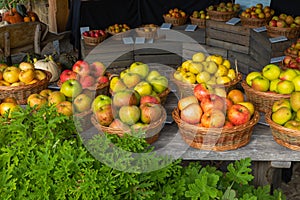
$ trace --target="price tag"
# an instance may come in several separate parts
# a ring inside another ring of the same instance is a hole
[[[54,90],[60,90],[60,88],[56,83],[52,83],[48,85],[48,88]]]
[[[267,30],[265,26],[262,27],[254,28],[253,29],[254,31],[259,33],[260,32],[268,31]]]
[[[145,37],[136,37],[135,40],[135,44],[144,44],[145,42]]]
[[[165,30],[169,30],[171,28],[172,24],[168,23],[163,23],[160,28],[161,29]]]
[[[226,24],[231,25],[235,25],[240,22],[240,18],[234,18],[230,19],[230,20],[226,22]]]
[[[272,43],[275,43],[288,40],[285,36],[278,36],[280,37],[270,38],[269,37],[269,41]]]
[[[282,60],[286,57],[284,56],[279,56],[281,57],[277,57],[271,58],[270,63],[275,63],[282,62]]]
[[[152,44],[154,41],[154,40],[155,39],[151,38],[147,40],[146,43]]]
[[[88,31],[91,29],[88,27],[80,27],[80,30],[81,36],[83,32]],[[81,38],[82,39],[83,39],[82,35]]]
[[[192,25],[190,24],[186,26],[185,31],[192,32],[196,30],[197,26],[198,25]]]
[[[122,38],[124,44],[134,44],[133,38],[131,37],[126,37]]]

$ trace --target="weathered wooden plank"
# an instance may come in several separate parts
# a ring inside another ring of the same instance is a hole
[[[230,33],[238,34],[248,36],[250,35],[250,29],[246,27],[242,26],[241,25],[241,24],[234,25],[234,26],[226,24],[225,22],[214,21],[212,20],[207,20],[206,25],[206,30],[211,29],[219,30]]]
[[[172,30],[177,31],[182,34],[183,34],[193,39],[196,43],[205,44],[206,32],[207,31],[203,28],[198,28],[194,31],[185,31],[185,29],[187,25],[182,25],[184,26],[177,26],[172,28]],[[169,40],[172,40],[184,42],[187,40],[177,40],[181,38],[179,37],[172,38],[172,35],[167,36],[165,37]]]
[[[225,32],[227,31],[221,30],[216,30],[208,28],[206,30],[206,34],[207,38],[210,38],[219,40],[229,42],[235,44],[243,45],[245,46],[249,46],[249,43],[250,39],[249,35],[245,35],[230,33]]]
[[[206,38],[206,44],[212,46],[223,48],[229,50],[240,52],[247,54],[249,51],[249,47],[237,44],[235,44],[228,42],[223,41],[210,38]]]

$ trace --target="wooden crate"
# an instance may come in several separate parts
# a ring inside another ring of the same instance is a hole
[[[275,57],[285,56],[284,55],[284,51],[290,46],[293,41],[294,40],[289,40],[275,43],[271,43],[267,34],[267,32],[262,32],[258,33],[252,30],[251,29],[250,38],[250,54],[252,58],[256,60],[259,64],[263,66],[269,64],[271,59]]]
[[[250,38],[250,29],[246,27],[242,27],[240,23],[236,25],[229,25],[224,22],[220,22],[211,20],[207,20],[206,25],[206,44],[212,46],[218,47],[233,51],[240,52],[247,54],[249,52]]]
[[[178,26],[172,27],[171,31],[165,31],[166,39],[166,40],[170,41],[187,42],[190,40],[189,42],[193,43],[193,42],[201,44],[205,44],[205,29],[203,28],[198,28],[194,31],[185,31],[185,29],[187,25],[182,25],[184,26]],[[176,33],[177,32],[179,33]]]

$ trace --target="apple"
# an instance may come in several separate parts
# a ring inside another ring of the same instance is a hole
[[[226,89],[221,87],[217,87],[219,88],[214,88],[214,89],[213,93],[221,97],[226,97],[227,95]]]
[[[90,110],[92,102],[92,98],[86,94],[82,93],[83,94],[80,94],[76,97],[75,98],[73,102],[74,107],[76,112],[80,112],[79,113]]]
[[[300,122],[295,120],[291,120],[287,121],[284,125],[284,127],[294,130],[300,131]]]
[[[3,72],[4,72],[4,70],[9,66],[5,63],[0,63],[0,71]]]
[[[279,81],[277,85],[277,89],[279,94],[290,94],[294,91],[295,87],[293,82],[288,80],[283,80]]]
[[[210,96],[203,98],[201,102],[200,103],[201,109],[202,107],[203,112],[207,112],[207,111],[212,109],[217,110],[221,110],[221,111],[225,110],[225,102],[224,98],[221,97],[217,95],[213,94],[210,95]]]
[[[122,91],[128,88],[126,86],[123,82],[119,77],[113,77],[110,81],[110,87],[111,91],[115,93],[115,92]]]
[[[234,126],[230,121],[226,120],[225,121],[223,128],[233,128]]]
[[[151,103],[160,104],[160,98],[158,96],[148,95],[144,95],[146,96],[141,96],[140,101],[140,105],[144,104],[145,103]]]
[[[152,92],[152,88],[151,84],[145,81],[142,81],[138,83],[134,88],[134,90],[138,92],[140,96],[150,95]]]
[[[204,98],[210,95],[210,93],[206,84],[204,83],[201,83],[197,84],[194,88],[193,93],[196,98],[201,102],[203,98]]]
[[[109,81],[109,78],[106,76],[99,76],[97,79],[97,83],[101,84],[106,83],[110,82]]]
[[[273,19],[269,21],[269,26],[272,27],[277,27],[277,20]]]
[[[102,62],[96,61],[91,64],[90,65],[90,74],[91,74],[95,77],[103,76],[105,72],[106,68],[104,64]]]
[[[278,19],[285,20],[287,18],[287,14],[283,13],[281,13],[278,17],[280,18]]]
[[[154,122],[160,119],[160,118],[162,114],[162,109],[163,109],[161,105],[160,104],[150,103],[145,103],[140,105],[140,109],[141,113],[140,112],[141,121],[146,124],[149,124]]]
[[[27,99],[27,104],[31,107],[36,107],[34,108],[38,109],[44,105],[48,103],[46,102],[48,102],[46,98],[39,94],[35,93],[30,95],[29,95]]]
[[[125,84],[127,88],[134,88],[134,86],[136,86],[141,80],[141,78],[139,74],[129,72],[125,74],[122,79],[124,84]]]
[[[280,108],[276,111],[272,113],[271,117],[272,121],[273,121],[278,124],[281,125],[285,124],[288,121],[292,118],[292,113],[290,109],[286,107],[282,107]]]
[[[292,59],[292,57],[288,55],[286,56],[285,56],[282,62],[285,64],[283,65],[289,65],[289,64]]]
[[[282,80],[278,79],[277,79],[270,81],[269,91],[271,92],[275,92],[278,93],[277,86],[277,84]]]
[[[130,131],[130,127],[126,124],[121,121],[121,120],[116,118],[116,119],[113,120],[109,126],[110,128],[124,130],[126,133],[126,131]]]
[[[132,73],[138,74],[142,79],[145,79],[147,76],[149,72],[149,66],[147,64],[140,62],[135,62],[131,64],[129,68],[129,71]]]
[[[34,69],[29,69],[25,70],[21,70],[19,74],[19,79],[20,81],[25,83],[29,83],[35,78],[35,74]]]
[[[54,104],[56,105],[61,102],[64,101],[66,101],[66,97],[65,96],[62,92],[58,91],[54,91],[50,93],[48,97],[46,97],[48,101],[49,106],[50,104]]]
[[[234,103],[232,104],[236,104],[240,102],[244,102],[245,100],[244,95],[242,91],[238,89],[233,89],[229,91],[227,95],[227,98],[231,100]]]
[[[280,67],[274,64],[269,64],[265,66],[264,66],[262,70],[262,74],[263,76],[271,81],[275,79],[278,79],[281,72],[281,71]]]
[[[78,75],[83,76],[89,75],[90,71],[90,67],[88,63],[87,62],[82,60],[77,60],[79,61],[76,61],[72,67],[72,71],[76,72]]]
[[[39,94],[48,99],[49,95],[54,91],[50,89],[44,89],[40,91]]]
[[[11,83],[17,82],[19,81],[19,77],[20,69],[14,66],[10,66],[6,68],[5,69],[3,73],[3,78],[6,82]]]
[[[82,87],[82,89],[84,89],[90,87],[95,86],[95,81],[96,81],[94,77],[90,75],[83,75],[85,76],[80,76],[79,81]]]
[[[290,101],[291,107],[294,112],[297,112],[300,108],[300,92],[298,91],[294,92],[293,92],[290,97]]]
[[[74,98],[79,95],[82,91],[82,87],[78,80],[72,79],[70,79],[62,83],[60,90],[66,97]]]
[[[188,105],[181,110],[180,115],[181,120],[182,120],[190,124],[196,124],[200,123],[203,112],[199,104],[200,103],[193,103]]]
[[[118,92],[114,94],[112,98],[112,102],[113,106],[118,107],[126,106],[126,105],[130,106],[133,105],[137,105],[139,104],[139,100],[135,94],[134,91],[130,90],[124,90],[119,92]]]
[[[297,111],[294,119],[295,119],[295,120],[300,122],[300,109],[297,110],[299,111]]]
[[[131,130],[133,130],[138,133],[140,131],[142,131],[150,125],[141,122],[137,122],[137,123],[130,126]]]
[[[244,106],[247,108],[248,108],[248,110],[250,111],[251,117],[253,115],[255,111],[255,107],[254,107],[253,103],[252,103],[248,101],[243,101],[245,102],[240,102],[236,103]]]
[[[46,73],[41,70],[37,69],[34,70],[35,75],[35,79],[40,80],[38,81],[45,79],[46,77]]]
[[[252,80],[257,77],[262,75],[262,73],[257,71],[252,71],[254,72],[250,72],[246,77],[246,81],[247,83],[251,88],[252,84]]]
[[[273,105],[272,106],[272,112],[276,112],[278,110],[283,107],[287,107],[287,108],[291,109],[291,105],[289,100],[287,99],[281,98],[281,99],[274,101]]]
[[[61,102],[57,104],[56,103],[57,112],[66,116],[72,116],[73,114],[73,107],[71,102],[67,101],[63,101]]]
[[[5,97],[2,101],[2,103],[7,102],[7,103],[11,103],[18,104],[18,103],[15,97]]]
[[[298,75],[292,79],[292,81],[294,85],[295,89],[294,87],[295,91],[300,91],[300,75]]]
[[[146,81],[150,82],[153,78],[160,76],[162,75],[156,70],[151,70],[153,71],[150,71],[146,78]]]
[[[205,83],[209,81],[210,79],[210,75],[207,71],[204,71],[200,72],[198,75],[197,73],[196,79],[197,83]]]
[[[192,59],[194,62],[201,62],[205,61],[206,57],[204,53],[200,52],[193,54]]]
[[[103,94],[101,94],[97,96],[93,101],[91,106],[92,110],[94,113],[98,110],[103,106],[106,105],[110,105],[112,104],[112,100],[111,97],[108,96]]]
[[[183,82],[186,83],[191,84],[195,84],[196,82],[196,77],[194,73],[187,71],[189,72],[184,73],[182,79]]]
[[[287,27],[287,23],[283,20],[278,20],[276,25],[278,26],[276,27],[283,28]]]
[[[290,81],[297,76],[296,70],[288,68],[289,69],[283,70],[280,74],[279,79],[284,80],[288,80]]]
[[[246,123],[250,120],[251,116],[251,114],[247,107],[244,106],[239,104],[233,104],[228,110],[227,114],[228,120],[236,126],[241,125]]]
[[[70,79],[74,79],[76,80],[78,76],[79,75],[75,72],[71,70],[67,69],[63,71],[60,75],[60,82],[63,83],[68,80]]]
[[[125,105],[127,106],[122,106],[119,111],[119,116],[121,121],[128,125],[132,125],[138,122],[140,118],[141,113],[140,108],[135,105]]]
[[[184,97],[178,100],[178,101],[177,105],[179,110],[181,111],[187,106],[193,103],[199,103],[197,98],[193,95],[185,97]]]
[[[103,126],[109,126],[114,120],[113,111],[112,113],[112,108],[111,104],[107,104],[105,105],[104,105],[97,110],[95,112],[95,116],[99,124]]]
[[[192,61],[189,66],[189,71],[195,74],[200,74],[198,73],[202,72],[203,68],[204,68],[202,64],[199,62]]]
[[[229,108],[233,105],[234,105],[233,101],[228,98],[224,98],[226,111],[227,112]]]
[[[213,61],[208,61],[208,65],[204,65],[204,70],[211,74],[215,74],[216,73],[218,69],[218,65]]]
[[[26,62],[24,61],[20,63],[18,67],[19,67],[21,71],[23,70],[24,71],[28,69],[30,69],[34,70],[34,64],[32,63]]]
[[[269,90],[270,82],[268,79],[261,75],[262,76],[258,76],[252,80],[252,85],[251,87],[255,90],[263,92],[265,92]]]
[[[157,93],[159,94],[166,90],[168,87],[168,79],[164,76],[161,75],[161,76],[156,77],[152,79],[151,78],[150,84],[152,85],[152,89]]]
[[[8,118],[9,118],[13,117],[11,115],[11,113],[14,111],[18,108],[19,108],[18,104],[11,102],[2,102],[0,105],[0,112],[1,116],[6,116],[6,114]]]
[[[226,120],[225,114],[220,110],[211,109],[203,113],[203,116],[201,118],[201,122],[202,126],[206,127],[207,128],[218,128],[223,127]]]

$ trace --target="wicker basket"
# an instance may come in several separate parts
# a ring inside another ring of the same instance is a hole
[[[286,49],[284,52],[284,54],[287,56],[291,56],[293,58],[297,58],[298,56],[297,55],[288,53]]]
[[[145,131],[145,140],[150,144],[154,143],[159,138],[159,134],[164,125],[167,115],[165,110],[163,107],[162,111],[163,109],[162,115],[159,120],[155,121],[155,122],[150,124],[141,130]],[[96,115],[92,115],[91,120],[92,123],[100,132],[104,132],[110,134],[115,134],[121,137],[126,133],[126,130],[113,128],[100,125],[97,120],[95,116]],[[138,132],[140,130],[134,130],[134,132]]]
[[[280,145],[281,145],[290,149],[300,151],[300,131],[287,128],[276,123],[272,121],[271,117],[272,113],[273,112],[268,112],[267,114],[266,112],[265,119],[266,121],[270,126],[274,140]]]
[[[263,92],[257,91],[252,88],[247,84],[245,80],[243,80],[241,84],[245,92],[247,99],[254,104],[255,107],[258,111],[266,113],[271,110],[274,102],[283,98],[287,99],[291,98],[289,94],[280,94],[268,92]]]
[[[147,39],[154,38],[155,38],[155,37],[157,33],[157,27],[139,27],[141,28],[136,28],[135,30],[137,34],[139,37],[143,37]],[[146,33],[145,28],[149,29],[148,33],[147,31]]]
[[[270,19],[263,18],[265,19],[255,18],[248,18],[241,16],[239,16],[241,21],[242,26],[244,26],[250,28],[256,28],[261,27],[267,25],[267,24],[269,20]]]
[[[284,36],[289,39],[291,39],[298,38],[300,34],[300,26],[298,26],[294,28],[287,28],[273,27],[266,25],[267,31],[268,36],[271,37],[275,37]]]
[[[207,14],[210,18],[211,20],[225,22],[231,19],[232,18],[237,17],[239,11],[225,12],[224,12],[213,10],[206,9],[207,13]]]
[[[44,89],[47,89],[49,84],[50,78],[51,80],[52,75],[50,72],[46,71],[42,71],[46,74],[46,78],[42,80],[35,83],[21,86],[0,86],[0,99],[3,99],[7,97],[14,97],[17,101],[17,103],[23,105],[27,104],[27,99],[31,94],[38,93]]]
[[[193,93],[194,87],[198,84],[193,84],[185,83],[176,79],[175,79],[173,74],[171,74],[170,78],[177,86],[181,97],[183,97],[193,95]],[[213,88],[224,88],[226,91],[227,92],[235,88],[236,88],[237,84],[242,80],[242,74],[239,72],[236,78],[230,82],[225,84],[223,84],[209,85]]]
[[[82,132],[87,130],[93,126],[92,121],[91,123],[92,110],[88,110],[80,113],[76,113],[73,115],[74,121],[76,125],[76,126],[80,126],[81,130],[79,131],[83,131]]]
[[[252,133],[254,126],[258,123],[260,116],[258,111],[255,111],[251,119],[246,123],[242,125],[231,127],[233,128],[207,128],[189,124],[180,119],[180,112],[178,108],[175,108],[172,113],[172,116],[179,128],[179,130],[183,140],[192,147],[203,150],[224,151],[229,150],[233,150],[239,148],[248,144],[251,138]]]
[[[91,37],[82,35],[84,40],[84,43],[87,45],[93,45],[93,46],[98,44],[105,40],[107,36],[107,34],[105,34],[105,35],[97,37]]]
[[[112,39],[117,40],[122,40],[122,38],[129,37],[130,35],[130,30],[128,30],[124,32],[114,33],[107,30],[105,31],[110,34],[111,36],[112,34]]]
[[[163,15],[164,21],[167,23],[169,23],[173,25],[174,26],[180,26],[185,24],[187,20],[188,16],[179,18],[171,17],[169,17],[165,15]]]
[[[190,15],[191,24],[196,25],[200,28],[205,28],[206,26],[206,19],[195,18],[191,16]]]

